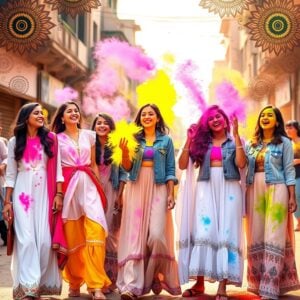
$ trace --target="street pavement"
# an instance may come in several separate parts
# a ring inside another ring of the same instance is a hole
[[[10,271],[10,263],[11,257],[6,256],[6,247],[0,245],[0,300],[7,300],[12,299],[12,281]],[[250,300],[259,299],[258,297],[252,294],[246,292],[246,279],[245,275],[246,271],[246,261],[245,259],[244,277],[243,286],[239,288],[230,285],[227,289],[230,299],[236,300],[237,299],[248,299]],[[71,299],[75,300],[91,299],[86,290],[85,285],[81,289],[81,297],[75,298],[68,298],[68,286],[65,282],[63,285],[63,290],[61,296],[49,297],[43,297],[40,299],[53,299],[51,300],[60,299]],[[202,300],[215,299],[215,294],[217,290],[217,283],[205,283],[205,288],[206,292],[204,296],[197,297],[198,300]],[[162,294],[158,296],[151,294],[141,297],[138,299],[147,300],[169,300],[182,299],[182,297],[173,297],[166,293],[162,293]],[[300,232],[295,232],[296,240],[296,260],[298,273],[300,278]],[[280,298],[281,299],[287,299],[291,300],[298,299],[300,300],[300,290],[291,292]],[[106,298],[113,300],[119,300],[120,296],[116,293],[108,294]],[[189,284],[182,286],[182,290],[183,290],[192,286],[194,282],[190,282]]]

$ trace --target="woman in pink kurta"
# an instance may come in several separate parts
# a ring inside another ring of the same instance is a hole
[[[64,270],[63,275],[64,279],[69,282],[69,296],[72,297],[80,296],[80,286],[85,282],[94,299],[106,299],[101,290],[108,287],[111,283],[104,270],[105,246],[105,238],[107,234],[107,227],[104,210],[106,203],[106,199],[100,185],[98,178],[98,170],[95,161],[95,132],[88,130],[80,129],[80,120],[81,116],[79,108],[77,104],[73,102],[67,102],[59,107],[54,118],[53,125],[53,131],[57,133],[60,150],[64,178],[65,180],[63,188],[64,192],[64,205],[62,215],[64,222],[64,228],[68,246],[68,261]]]

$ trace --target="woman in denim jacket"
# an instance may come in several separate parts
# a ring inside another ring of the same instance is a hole
[[[104,192],[107,199],[107,208],[105,213],[108,229],[108,235],[106,239],[105,270],[112,283],[112,284],[107,290],[103,290],[103,292],[108,293],[114,290],[117,277],[118,266],[117,257],[117,246],[119,237],[120,221],[122,210],[122,199],[123,191],[127,178],[127,174],[122,167],[112,163],[111,154],[112,156],[112,149],[107,145],[108,135],[111,131],[115,130],[115,123],[110,115],[103,113],[99,113],[94,120],[92,126],[92,130],[96,131],[97,139],[96,137],[95,152],[96,164],[98,165],[99,171],[99,178]]]
[[[295,171],[293,165],[293,151],[291,142],[286,135],[282,116],[278,108],[266,105],[259,114],[254,135],[246,148],[248,160],[247,185],[247,217],[248,271],[247,275],[248,281],[248,290],[260,295],[264,299],[278,299],[279,295],[283,294],[291,290],[298,289],[299,285],[295,262],[293,243],[292,212],[296,211],[295,190]]]
[[[294,158],[295,178],[296,181],[295,186],[295,190],[297,206],[297,210],[293,213],[297,221],[297,225],[296,226],[295,231],[300,231],[300,125],[298,121],[294,120],[291,120],[286,123],[286,131],[288,136],[292,141],[293,148],[294,154]]]
[[[180,278],[182,284],[188,282],[188,277],[196,277],[197,281],[192,288],[188,289],[183,293],[183,297],[195,297],[204,293],[204,278],[209,281],[219,281],[219,285],[216,299],[227,299],[226,284],[234,284],[241,287],[243,272],[242,237],[242,215],[243,201],[239,169],[246,165],[246,157],[238,131],[238,122],[235,116],[232,120],[233,128],[233,137],[229,136],[230,126],[228,117],[217,105],[213,105],[204,112],[197,125],[189,129],[187,140],[179,159],[179,169],[191,168],[190,157],[196,167],[200,166],[199,174],[195,189],[195,195],[183,201],[188,202],[195,201],[194,207],[191,211],[193,220],[191,231],[191,242],[188,234],[180,239],[180,248],[191,247],[191,254],[185,267],[181,262],[181,252],[179,256],[180,268],[188,268],[187,272],[180,270],[180,274],[189,274]],[[187,183],[191,186],[192,182]]]
[[[153,104],[147,104],[140,109],[135,120],[136,125],[143,127],[142,133],[137,137],[139,144],[133,163],[129,160],[127,143],[125,140],[121,141],[120,146],[123,152],[122,163],[123,167],[130,172],[124,195],[123,208],[118,253],[118,261],[119,267],[117,285],[121,293],[121,299],[131,299],[147,293],[152,289],[155,294],[159,294],[163,288],[174,296],[181,293],[178,277],[178,270],[174,252],[173,226],[171,212],[175,205],[174,198],[174,186],[177,182],[175,175],[175,168],[174,147],[171,139],[167,134],[167,129],[162,116],[157,106]]]

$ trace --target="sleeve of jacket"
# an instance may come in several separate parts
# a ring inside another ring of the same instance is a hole
[[[295,169],[293,164],[294,156],[292,145],[291,141],[286,138],[283,141],[283,166],[285,178],[286,185],[294,185],[296,184],[295,177]]]
[[[128,180],[128,171],[127,173],[121,165],[119,168],[119,179],[120,183],[122,181],[126,183]]]
[[[171,138],[169,136],[168,138],[167,150],[166,161],[166,182],[170,180],[174,181],[175,186],[177,183],[178,185],[178,179],[176,178],[175,171],[175,156],[173,143]]]

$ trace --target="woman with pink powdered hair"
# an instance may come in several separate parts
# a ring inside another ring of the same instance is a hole
[[[213,105],[204,112],[197,125],[192,126],[189,130],[187,139],[179,159],[179,168],[183,170],[200,167],[194,194],[186,197],[183,203],[195,203],[190,210],[192,221],[182,220],[181,225],[189,221],[191,225],[190,230],[184,237],[182,230],[179,245],[179,271],[181,284],[185,283],[192,277],[197,279],[193,287],[184,291],[183,297],[193,297],[204,294],[204,280],[219,282],[216,299],[228,299],[226,291],[226,285],[231,283],[241,287],[243,272],[242,229],[243,200],[239,168],[243,168],[246,163],[246,158],[242,143],[238,133],[238,122],[236,117],[232,117],[233,136],[230,135],[230,123],[226,114],[217,105]],[[186,182],[189,191],[194,184],[193,178]],[[186,261],[182,254],[187,252]],[[185,252],[185,247],[190,250]]]
[[[61,277],[59,269],[64,267],[66,255],[66,245],[63,234],[61,218],[61,211],[63,202],[62,187],[63,178],[61,169],[60,154],[58,150],[56,136],[45,127],[45,119],[42,108],[39,103],[27,103],[19,111],[14,129],[14,136],[9,140],[6,179],[7,186],[3,213],[4,219],[10,222],[14,219],[15,240],[12,261],[13,293],[13,299],[38,299],[42,295],[60,295],[62,286]],[[12,196],[12,204],[10,201]]]

